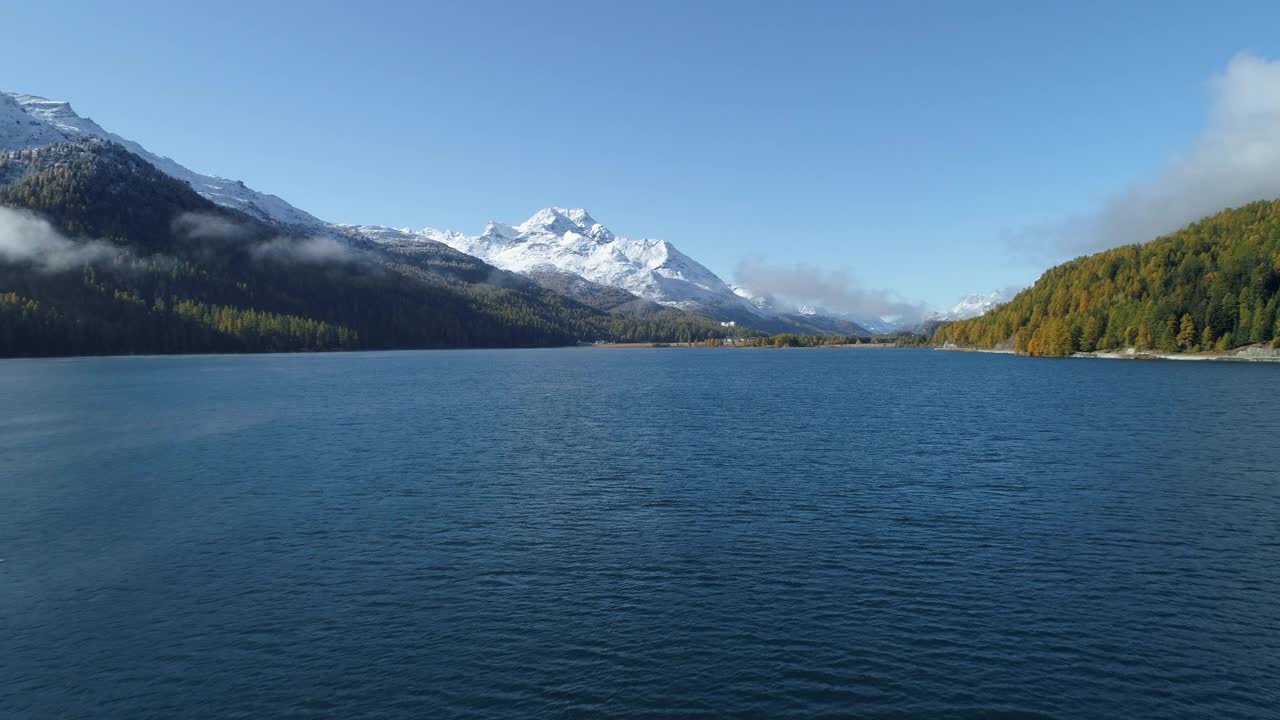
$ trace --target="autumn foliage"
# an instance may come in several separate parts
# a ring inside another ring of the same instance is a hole
[[[1004,305],[980,317],[942,325],[933,336],[936,343],[981,348],[1009,348],[1026,355],[1063,356],[1076,352],[1128,348],[1166,352],[1224,350],[1256,343],[1273,342],[1280,334],[1277,324],[1277,304],[1280,300],[1280,200],[1257,202],[1214,215],[1173,234],[1142,245],[1127,246],[1076,259],[1048,270],[1035,284]]]

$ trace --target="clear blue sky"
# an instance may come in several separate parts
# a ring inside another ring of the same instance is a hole
[[[0,52],[2,88],[64,99],[106,127],[197,170],[241,179],[330,221],[479,231],[489,219],[518,222],[543,205],[581,206],[622,235],[666,238],[728,279],[742,256],[850,270],[867,286],[892,288],[908,299],[948,306],[961,294],[1032,281],[1046,263],[1010,251],[1008,235],[1017,229],[1093,211],[1109,196],[1151,175],[1194,143],[1205,125],[1210,81],[1240,51],[1271,59],[1280,55],[1280,5],[1265,3],[917,3],[577,2],[573,3],[253,2],[170,2],[7,3]]]

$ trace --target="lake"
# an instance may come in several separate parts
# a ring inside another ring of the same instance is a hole
[[[1051,360],[916,350],[571,349],[0,361],[0,717],[788,718],[792,717],[951,718],[1275,718],[1280,701],[1280,367],[1255,364]]]

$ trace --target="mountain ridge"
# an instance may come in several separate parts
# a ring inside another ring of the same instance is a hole
[[[196,172],[181,165],[171,158],[150,152],[140,144],[104,129],[94,121],[75,112],[69,102],[54,100],[31,94],[0,91],[0,149],[26,149],[86,137],[94,137],[115,142],[147,161],[169,176],[189,183],[196,192],[219,205],[234,208],[254,217],[315,230],[327,225],[314,216],[293,206],[277,196],[253,190],[242,182]]]

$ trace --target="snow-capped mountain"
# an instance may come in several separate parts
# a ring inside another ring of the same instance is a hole
[[[273,195],[258,192],[245,186],[243,182],[197,173],[182,166],[171,159],[151,153],[137,143],[105,130],[95,122],[74,112],[69,103],[21,93],[0,92],[0,150],[19,150],[45,146],[86,136],[102,138],[118,143],[133,153],[145,159],[167,175],[189,183],[195,191],[215,203],[242,211],[258,218],[319,229],[325,225],[322,221]]]
[[[421,239],[440,242],[503,269],[525,274],[551,270],[578,276],[594,283],[624,290],[642,298],[684,309],[701,309],[728,306],[740,311],[754,309],[711,271],[663,240],[622,238],[597,222],[585,209],[544,208],[516,226],[492,221],[479,236],[427,228],[414,234]],[[408,230],[361,226],[354,229],[377,241],[403,240]]]
[[[1008,288],[1001,290],[997,290],[984,294],[972,294],[964,297],[955,305],[947,311],[932,314],[929,319],[935,321],[942,321],[946,322],[967,319],[983,315],[996,307],[1009,301],[1020,292],[1021,288]]]

